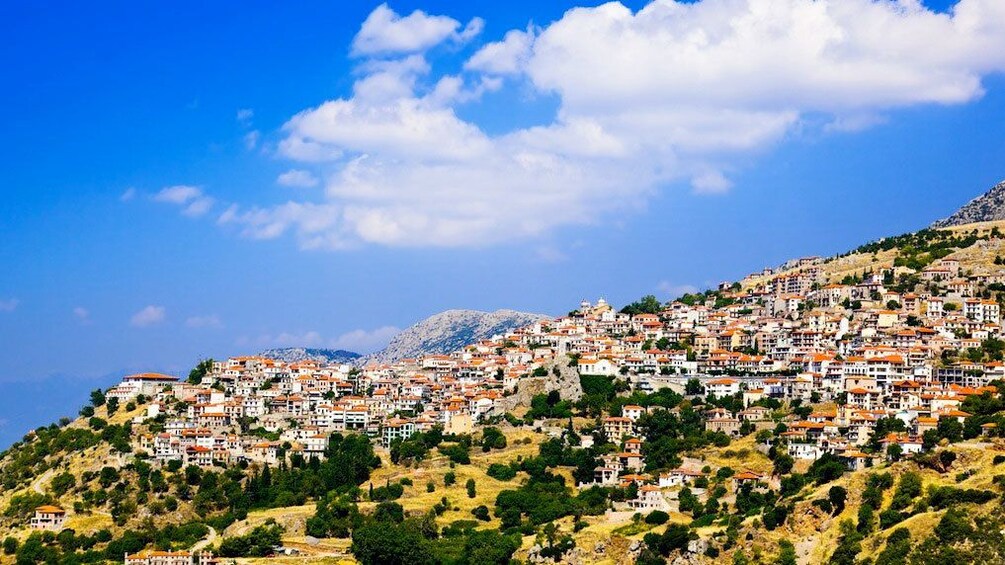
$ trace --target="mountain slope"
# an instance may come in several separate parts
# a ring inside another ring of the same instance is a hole
[[[447,353],[461,348],[468,344],[519,328],[547,318],[547,316],[504,309],[493,312],[454,309],[445,311],[430,317],[408,328],[396,336],[384,350],[370,355],[365,360],[384,363],[429,354]]]
[[[360,358],[360,354],[353,352],[344,350],[313,348],[276,348],[263,351],[259,355],[280,361],[290,363],[308,360],[337,363],[351,363]]]
[[[972,200],[950,216],[932,223],[932,228],[942,228],[980,222],[1005,220],[1005,181],[1002,181],[983,194]]]

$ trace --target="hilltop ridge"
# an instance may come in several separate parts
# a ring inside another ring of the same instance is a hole
[[[335,363],[347,363],[355,361],[361,357],[359,353],[338,349],[291,347],[289,348],[275,348],[262,351],[259,355],[273,359],[289,363],[308,360]]]
[[[1005,179],[984,193],[973,199],[951,215],[945,218],[932,223],[931,228],[943,228],[983,222],[1005,220]]]
[[[407,328],[393,338],[385,349],[364,357],[365,362],[389,363],[408,358],[415,358],[428,354],[443,354],[458,350],[464,346],[497,335],[502,335],[519,328],[548,318],[544,315],[522,312],[506,309],[501,309],[491,312],[463,309],[451,309],[431,316]]]

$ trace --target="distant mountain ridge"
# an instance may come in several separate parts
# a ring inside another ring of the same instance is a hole
[[[549,317],[544,315],[504,309],[488,312],[473,310],[452,309],[433,315],[406,329],[392,339],[387,348],[362,358],[366,362],[390,363],[402,359],[416,357],[429,354],[444,354],[458,350],[469,344],[523,327]]]
[[[1005,220],[1005,181],[1001,181],[983,194],[972,200],[948,217],[932,223],[931,228],[942,228],[980,222]]]
[[[333,363],[351,363],[362,357],[359,353],[337,349],[311,348],[301,348],[293,347],[291,348],[277,348],[265,350],[260,353],[261,356],[289,363],[299,362],[308,360],[315,361]]]

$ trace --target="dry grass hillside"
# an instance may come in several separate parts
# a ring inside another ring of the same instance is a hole
[[[825,259],[819,265],[823,272],[826,283],[838,283],[848,276],[860,275],[866,271],[876,272],[893,267],[894,261],[899,254],[899,250],[890,250],[874,253],[855,252]],[[996,256],[1005,256],[1005,239],[993,238],[985,241],[980,241],[971,247],[955,251],[946,258],[958,260],[963,271],[985,271],[992,266]],[[975,231],[978,236],[987,236],[994,228],[1005,233],[1005,221],[991,221],[944,228],[938,230],[959,234],[968,234]],[[798,273],[807,267],[801,267],[779,271],[769,276],[759,275],[749,277],[743,280],[743,288],[754,288],[765,285],[770,279],[778,275]]]
[[[948,447],[959,456],[946,474],[907,461],[880,465],[844,476],[820,487],[808,486],[795,498],[794,510],[784,524],[771,532],[760,525],[760,516],[748,517],[740,523],[738,543],[715,558],[689,553],[690,562],[711,563],[728,562],[739,549],[753,562],[770,563],[782,539],[794,543],[799,564],[826,563],[841,540],[841,521],[855,521],[869,474],[890,472],[895,486],[903,474],[910,471],[921,475],[926,490],[933,485],[1000,491],[994,477],[1005,474],[1005,463],[994,464],[995,456],[1005,454],[1005,442],[998,440],[992,443],[964,442]],[[528,429],[503,427],[508,446],[485,453],[476,448],[471,450],[471,464],[453,465],[434,449],[427,460],[408,466],[391,464],[389,453],[377,448],[382,464],[372,474],[370,481],[375,487],[410,479],[399,502],[407,514],[423,515],[446,497],[448,509],[435,519],[440,529],[460,520],[473,520],[472,509],[483,504],[491,510],[500,491],[517,488],[528,477],[521,471],[511,480],[501,481],[486,475],[491,463],[505,464],[537,455],[539,446],[548,436]],[[14,496],[28,492],[49,493],[53,476],[68,471],[78,478],[78,489],[51,499],[71,511],[66,525],[82,535],[106,529],[117,535],[147,519],[162,524],[187,522],[198,518],[191,505],[183,501],[177,510],[153,516],[142,508],[124,524],[116,525],[107,510],[73,511],[73,503],[82,488],[95,488],[94,480],[81,485],[80,478],[121,462],[106,443],[80,451],[55,457],[49,469],[18,489],[0,492],[0,506],[6,508]],[[240,536],[271,520],[284,526],[283,545],[300,553],[296,556],[236,560],[240,563],[354,563],[347,539],[328,538],[316,540],[305,535],[305,522],[314,514],[315,504],[258,510],[198,543],[198,547],[214,547],[222,539]],[[584,517],[581,529],[573,534],[577,548],[574,554],[575,562],[614,565],[632,563],[630,548],[648,533],[661,533],[671,524],[691,524],[692,516],[671,511],[668,525],[649,525],[633,519],[631,511]],[[707,447],[684,454],[688,466],[748,470],[770,477],[773,464],[757,447],[751,435],[721,447]],[[897,525],[871,532],[861,543],[861,558],[875,558],[884,549],[886,538],[894,528],[907,527],[918,540],[930,536],[945,511],[934,509],[913,515]],[[849,492],[845,510],[833,517],[813,505],[813,501],[826,497],[829,487],[842,486]],[[701,538],[721,543],[727,528],[721,523],[694,528]],[[30,532],[25,526],[7,521],[0,538],[9,535],[23,541]],[[539,538],[526,535],[515,557],[523,560]],[[972,513],[992,513],[1001,505],[1000,498],[971,509]],[[140,412],[123,410],[108,419],[109,423],[123,423]],[[478,529],[498,529],[500,520],[492,514],[489,522],[478,522]],[[560,531],[573,532],[572,516],[556,521]],[[377,504],[365,501],[358,504],[361,513],[371,513]],[[465,484],[470,478],[476,485],[475,497],[469,497]],[[888,507],[895,487],[884,492],[883,506]],[[571,469],[561,468],[557,470],[572,485]],[[445,485],[445,475],[450,471],[457,477],[453,485]],[[721,499],[732,507],[736,500],[732,491]],[[806,472],[807,463],[798,461],[795,472]],[[0,556],[1,563],[13,563],[13,556]],[[69,427],[87,427],[86,421],[78,420]],[[771,487],[777,489],[777,481],[771,480]],[[107,416],[99,409],[97,416]]]

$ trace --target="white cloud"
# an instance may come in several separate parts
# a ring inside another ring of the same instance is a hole
[[[399,328],[392,326],[385,326],[371,330],[365,330],[359,329],[345,333],[339,336],[332,341],[332,347],[338,349],[343,349],[360,353],[368,353],[379,350],[385,347],[395,335],[401,332]]]
[[[318,178],[313,175],[310,171],[299,169],[291,169],[279,175],[277,179],[277,183],[283,186],[289,187],[306,188],[316,187],[320,182]]]
[[[865,130],[874,126],[886,123],[887,118],[881,115],[870,112],[847,115],[841,115],[837,116],[823,127],[825,132],[852,133]]]
[[[0,300],[0,312],[12,312],[17,308],[20,303],[19,299],[13,298],[4,300]]]
[[[202,192],[199,188],[192,186],[179,185],[164,188],[153,197],[157,202],[163,202],[181,205],[186,203],[201,196]]]
[[[214,199],[205,195],[200,188],[194,186],[184,185],[175,185],[177,186],[166,187],[153,196],[155,201],[177,205],[182,208],[182,213],[191,217],[196,217],[201,216],[208,212],[212,207],[214,203]]]
[[[476,158],[484,155],[489,148],[489,140],[478,128],[457,118],[450,108],[431,107],[414,98],[402,98],[388,103],[370,104],[357,99],[329,101],[316,108],[301,113],[289,121],[284,128],[291,138],[297,138],[307,143],[338,148],[339,152],[350,151],[357,154],[371,154],[395,158],[416,158],[433,160],[458,160]]]
[[[690,181],[695,193],[724,193],[733,186],[723,173],[808,126],[833,134],[874,126],[887,110],[923,104],[961,104],[981,97],[983,76],[1005,70],[1005,1],[961,0],[950,13],[933,13],[916,0],[706,0],[692,4],[661,0],[635,12],[616,2],[569,10],[557,21],[539,29],[511,30],[499,42],[486,44],[470,58],[462,75],[436,74],[425,57],[429,47],[445,41],[462,41],[466,34],[455,19],[416,12],[402,18],[383,5],[370,14],[352,45],[355,56],[382,55],[381,60],[362,60],[351,96],[330,100],[299,113],[285,124],[278,154],[294,161],[325,162],[335,172],[326,179],[325,201],[291,201],[275,206],[233,205],[218,219],[246,236],[267,239],[293,233],[302,247],[338,249],[366,243],[399,246],[475,246],[537,236],[564,226],[595,224],[625,210],[641,209],[652,193]],[[558,100],[559,108],[551,123],[492,134],[455,112],[456,105],[476,102],[482,93],[500,87],[500,76]]]
[[[135,198],[137,194],[137,190],[133,187],[129,187],[120,195],[119,200],[122,202],[127,202],[131,201]]]
[[[379,350],[386,346],[394,336],[401,332],[400,328],[392,326],[385,326],[370,330],[359,329],[344,333],[334,338],[326,338],[318,331],[292,332],[283,332],[276,335],[264,334],[251,341],[259,347],[301,347],[342,349],[364,354]],[[246,345],[250,340],[239,340],[239,345]]]
[[[220,319],[217,315],[207,315],[203,316],[194,316],[187,318],[185,325],[190,328],[219,328],[223,327],[222,321]]]
[[[507,75],[519,73],[524,69],[532,53],[534,34],[532,28],[525,31],[513,30],[506,33],[502,41],[489,43],[477,51],[465,64],[465,69],[493,74]]]
[[[719,194],[727,192],[734,184],[718,171],[707,171],[696,176],[691,180],[691,184],[695,192],[702,194]]]
[[[158,324],[164,321],[166,314],[166,309],[162,306],[149,305],[140,310],[133,315],[130,321],[132,326],[142,328]]]
[[[244,135],[243,139],[246,149],[251,150],[255,148],[258,144],[261,133],[257,130],[252,130]]]
[[[80,323],[85,324],[90,323],[90,314],[89,310],[83,307],[78,306],[78,307],[73,308],[72,312],[74,316]]]
[[[460,43],[466,42],[480,33],[484,23],[480,18],[473,18],[463,29],[459,30],[461,23],[454,19],[446,16],[433,16],[417,9],[407,16],[402,17],[391,9],[385,3],[374,9],[363,23],[352,44],[352,54],[356,56],[421,52],[448,40]]]
[[[657,290],[670,298],[677,298],[684,294],[694,293],[698,292],[699,289],[693,285],[687,284],[675,284],[665,280],[657,283]]]
[[[535,254],[538,260],[547,263],[561,263],[569,260],[569,256],[559,248],[552,245],[543,245],[536,249]]]
[[[250,125],[251,122],[254,115],[254,111],[248,108],[239,109],[236,113],[236,118],[237,122],[243,125]]]

